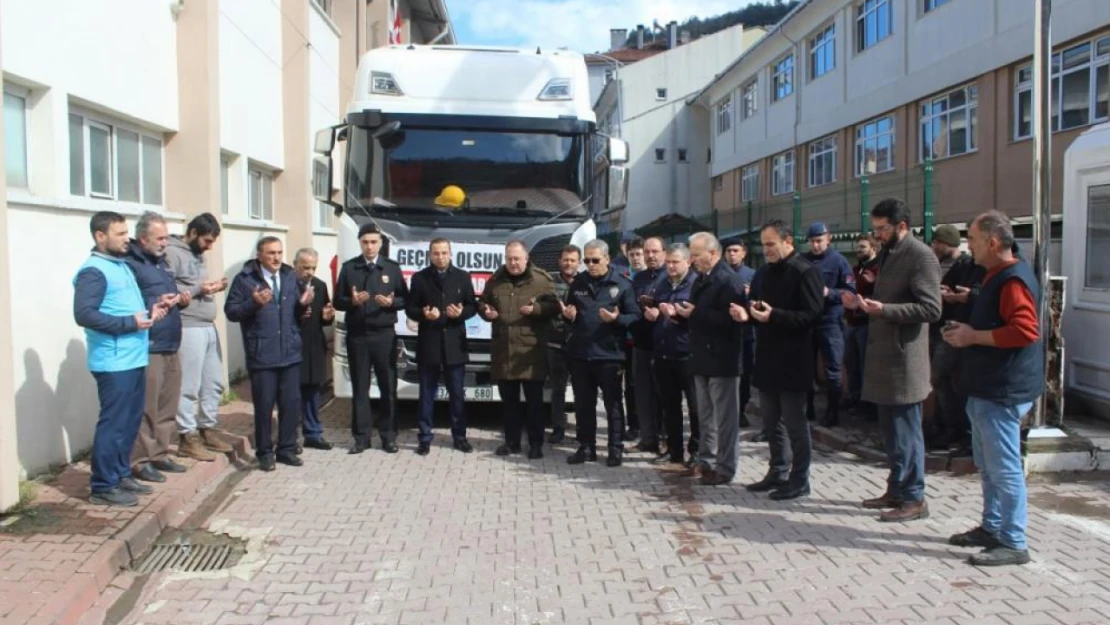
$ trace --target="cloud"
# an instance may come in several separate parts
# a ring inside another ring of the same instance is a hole
[[[578,52],[596,52],[609,50],[611,28],[633,28],[640,23],[649,28],[656,19],[662,26],[673,19],[681,23],[692,16],[708,17],[735,10],[747,4],[751,0],[455,0],[448,5],[462,44],[501,45],[550,48],[567,47]]]

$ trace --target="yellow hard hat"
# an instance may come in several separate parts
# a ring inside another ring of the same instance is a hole
[[[440,195],[435,200],[435,205],[452,208],[459,208],[465,205],[466,199],[466,195],[461,187],[454,185],[448,185],[442,190]]]

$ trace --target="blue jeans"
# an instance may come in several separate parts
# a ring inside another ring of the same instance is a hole
[[[91,477],[90,484],[92,493],[103,493],[118,487],[121,480],[131,475],[130,461],[133,447],[141,425],[145,400],[146,368],[142,367],[121,372],[92,372],[97,383],[100,410],[95,429],[91,459]]]
[[[922,403],[903,405],[877,405],[877,413],[885,440],[886,452],[890,468],[887,493],[903,502],[918,502],[924,500],[925,478],[925,455],[922,426]]]
[[[323,429],[319,412],[319,402],[320,386],[315,384],[301,384],[302,413],[302,429],[305,440],[321,441],[323,437]]]
[[[464,403],[465,397],[464,393],[465,365],[450,366],[419,366],[419,428],[418,441],[429,443],[433,440],[433,424],[434,402],[438,392],[441,368],[448,393],[452,437],[456,440],[466,439],[467,424]]]
[[[982,527],[1008,547],[1018,550],[1026,550],[1027,495],[1020,448],[1020,426],[1022,418],[1032,408],[1032,403],[1009,406],[971,396],[967,402],[967,411],[972,427],[972,444],[974,461],[981,474],[983,497]]]

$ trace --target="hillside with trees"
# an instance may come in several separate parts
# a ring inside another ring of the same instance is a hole
[[[688,31],[692,40],[724,30],[738,24],[767,27],[777,23],[798,4],[798,0],[775,0],[754,2],[734,11],[706,18],[695,17],[680,23],[678,27],[679,32]],[[634,24],[626,46],[632,46],[635,42],[636,30]],[[658,41],[666,38],[664,32],[656,31],[654,37]],[[653,35],[649,31],[645,36],[645,44],[653,41]],[[650,31],[652,25],[644,24],[645,28]]]

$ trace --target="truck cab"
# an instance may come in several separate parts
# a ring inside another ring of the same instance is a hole
[[[338,216],[338,265],[360,253],[356,235],[361,224],[373,221],[385,235],[384,253],[401,265],[406,279],[427,265],[428,242],[440,236],[452,242],[453,264],[472,273],[476,294],[502,262],[505,242],[520,239],[529,249],[532,263],[554,274],[564,245],[581,245],[596,236],[595,217],[601,212],[623,208],[627,195],[627,143],[598,133],[590,103],[587,69],[582,55],[570,51],[485,47],[397,45],[370,50],[360,60],[353,95],[343,123],[317,132],[313,176],[314,197],[334,207]],[[475,316],[467,326],[471,352],[465,384],[468,401],[499,401],[496,386],[489,381],[489,324]],[[418,385],[414,358],[416,325],[398,314],[398,399],[418,399]],[[334,385],[336,397],[352,396],[345,346],[345,327],[341,312],[336,318]],[[375,384],[371,383],[371,398],[379,395]]]

